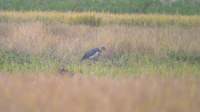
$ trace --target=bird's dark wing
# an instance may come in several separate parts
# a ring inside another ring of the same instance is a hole
[[[95,54],[95,53],[100,51],[99,48],[96,48],[92,49],[86,52],[82,58],[81,60],[88,59],[89,59],[89,57]]]

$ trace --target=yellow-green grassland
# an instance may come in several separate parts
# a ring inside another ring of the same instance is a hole
[[[105,12],[58,12],[54,11],[50,12],[32,11],[28,12],[6,11],[1,11],[0,14],[0,105],[0,111],[5,112],[63,112],[67,111],[72,112],[169,112],[198,112],[200,109],[200,81],[199,77],[200,73],[200,15],[177,15],[155,14],[117,14]],[[89,49],[104,46],[107,48],[96,62],[87,61],[80,63],[80,60],[84,53]],[[62,68],[66,70],[63,74],[60,70]],[[69,74],[73,74],[72,78]]]

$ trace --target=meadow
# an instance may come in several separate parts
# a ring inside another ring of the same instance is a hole
[[[58,12],[18,12],[2,11],[0,14],[0,105],[0,111],[15,112],[25,112],[50,111],[54,112],[61,111],[69,111],[76,112],[80,111],[91,112],[117,112],[153,112],[157,111],[162,112],[170,111],[175,112],[179,111],[184,112],[198,112],[200,100],[199,92],[200,56],[200,20],[200,16],[167,15],[151,14],[118,14],[90,12],[77,13],[73,12],[64,13]],[[106,50],[95,64],[89,61],[80,63],[80,59],[87,50],[91,48],[105,46]],[[69,71],[62,75],[58,72],[62,66]],[[74,77],[68,77],[69,73],[74,73]]]
[[[152,73],[180,75],[185,74],[191,74],[198,76],[200,67],[199,42],[199,16],[178,16],[156,15],[127,15],[119,14],[99,13],[90,12],[86,13],[69,13],[45,12],[1,12],[0,15],[1,20],[0,27],[1,62],[0,69],[5,72],[20,71],[35,71],[56,72],[61,65],[73,72],[87,74],[109,75],[113,76],[122,74],[127,75],[132,75]],[[80,64],[81,57],[88,49],[101,46],[105,46],[107,50],[96,64],[87,63]]]

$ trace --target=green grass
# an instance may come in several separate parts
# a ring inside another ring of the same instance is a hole
[[[145,56],[140,55],[136,56],[136,55],[129,56],[120,60],[117,59],[113,60],[116,63],[113,63],[109,60],[98,62],[94,64],[93,63],[79,64],[72,64],[67,66],[68,69],[73,72],[77,73],[81,73],[90,75],[105,76],[137,76],[143,74],[143,75],[148,74],[166,76],[181,76],[190,75],[199,76],[200,70],[200,63],[198,62],[194,62],[196,63],[192,62],[197,60],[190,60],[190,58],[189,57],[184,60],[182,60],[170,56],[164,59],[161,59],[145,55]],[[179,57],[178,55],[175,56]]]
[[[171,3],[166,1],[167,2],[160,2],[160,0],[79,0],[60,0],[58,1],[52,0],[5,0],[0,0],[0,9],[3,10],[10,10],[25,11],[29,10],[30,11],[77,11],[93,11],[104,12],[125,13],[158,13],[179,14],[189,14],[187,15],[194,14],[200,14],[200,6],[199,8],[200,2],[197,0],[175,0],[177,1]]]
[[[144,55],[128,55],[130,56],[124,55],[118,56],[118,57],[111,60],[109,59],[102,59],[94,63],[88,61],[88,62],[81,63],[77,62],[73,62],[66,64],[62,63],[62,61],[57,61],[60,59],[52,58],[48,58],[40,56],[35,56],[22,53],[17,53],[14,51],[1,50],[0,53],[0,71],[3,72],[15,73],[18,72],[57,72],[61,66],[63,66],[71,72],[85,74],[85,75],[106,76],[113,76],[111,77],[120,76],[137,76],[143,74],[148,74],[166,76],[186,76],[191,74],[194,76],[199,76],[200,70],[200,66],[199,57],[193,57],[189,56],[186,54],[175,54],[177,53],[169,54],[168,58],[160,59],[152,56]]]
[[[33,56],[28,54],[22,53],[18,53],[14,51],[10,51],[1,49],[0,52],[0,71],[5,72],[43,72],[48,71],[50,72],[54,70],[55,72],[55,68],[57,63],[53,60],[51,60],[47,58],[43,58],[38,56]]]

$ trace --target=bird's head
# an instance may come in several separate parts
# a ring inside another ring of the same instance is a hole
[[[104,46],[100,48],[101,51],[105,51],[106,49]]]

